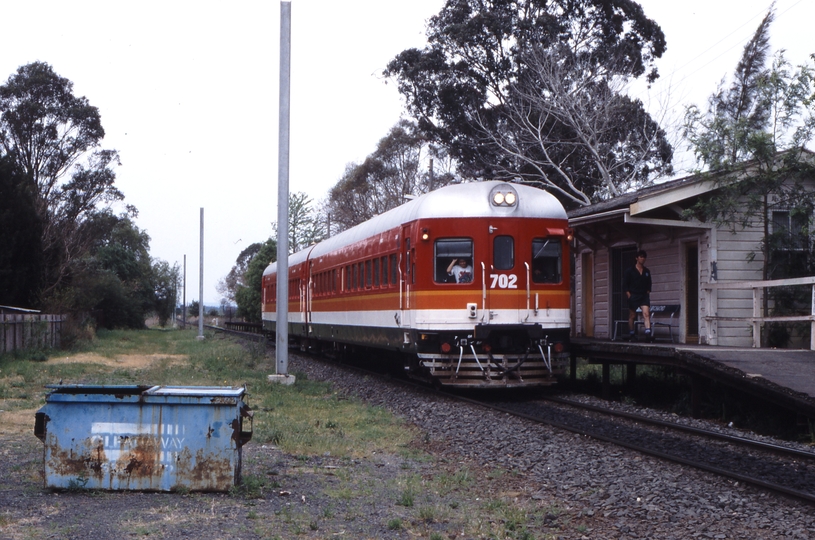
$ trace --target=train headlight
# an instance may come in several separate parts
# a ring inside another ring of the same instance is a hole
[[[514,207],[517,203],[518,198],[517,193],[509,184],[501,184],[493,188],[490,194],[490,201],[493,206],[504,207]]]

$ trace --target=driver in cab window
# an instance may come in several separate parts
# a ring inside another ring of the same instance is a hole
[[[468,258],[460,258],[458,259],[453,259],[447,268],[447,273],[455,278],[456,283],[468,283],[472,282],[473,276],[473,269]]]

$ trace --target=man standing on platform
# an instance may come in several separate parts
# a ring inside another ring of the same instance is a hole
[[[653,341],[650,316],[650,294],[652,286],[651,272],[644,264],[648,255],[643,249],[636,253],[636,264],[624,272],[622,286],[628,300],[629,316],[629,341],[637,341],[635,325],[636,312],[639,308],[643,315],[646,340]]]

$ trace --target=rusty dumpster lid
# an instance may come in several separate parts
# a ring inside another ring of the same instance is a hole
[[[44,386],[52,390],[46,397],[46,401],[85,401],[106,402],[113,401],[120,402],[143,401],[158,398],[165,402],[198,398],[228,398],[239,399],[243,397],[246,391],[246,387],[218,386],[171,386],[149,385],[111,385],[58,384]]]
[[[160,396],[180,396],[203,397],[242,397],[245,393],[245,387],[211,386],[155,386],[146,391],[145,394]]]

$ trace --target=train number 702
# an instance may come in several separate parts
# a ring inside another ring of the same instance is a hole
[[[517,289],[517,276],[514,274],[489,274],[492,281],[490,287],[492,289],[496,288],[507,289]]]

